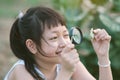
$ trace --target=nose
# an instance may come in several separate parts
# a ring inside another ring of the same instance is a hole
[[[60,48],[64,48],[67,44],[67,41],[63,38],[62,37],[59,41],[59,46]]]
[[[64,48],[66,45],[67,44],[61,43],[59,45],[60,48]]]

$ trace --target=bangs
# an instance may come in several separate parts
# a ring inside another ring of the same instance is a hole
[[[55,18],[47,19],[44,24],[46,28],[47,27],[49,29],[52,27],[58,27],[58,25],[60,25],[64,26],[62,25],[66,26],[65,22],[62,18],[58,18],[60,19],[53,17]]]
[[[44,8],[42,7],[38,9],[35,13],[38,17],[41,22],[42,22],[43,26],[44,27],[48,27],[50,29],[52,27],[57,27],[59,25],[65,25],[66,26],[65,20],[64,20],[63,16],[62,16],[57,12],[49,8],[45,8],[44,6]]]

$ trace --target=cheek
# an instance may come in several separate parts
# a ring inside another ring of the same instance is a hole
[[[67,43],[71,43],[71,41],[69,37],[66,41]]]
[[[55,55],[55,53],[58,47],[58,43],[56,42],[52,43],[44,43],[42,44],[42,48],[46,55],[50,56]]]

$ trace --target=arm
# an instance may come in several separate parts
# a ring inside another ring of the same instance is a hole
[[[114,80],[112,78],[112,74],[110,64],[109,66],[110,62],[109,64],[109,59],[105,58],[104,59],[100,59],[98,60],[99,62],[102,66],[99,65],[99,80]],[[106,64],[106,68],[105,66]]]
[[[57,75],[55,80],[70,80],[73,74],[76,69],[76,67],[79,61],[79,56],[76,50],[75,48],[74,50],[74,45],[70,43],[71,44],[67,44],[65,48],[64,48],[60,54],[58,54],[60,59],[61,68],[59,74]]]
[[[76,70],[72,76],[72,80],[96,80],[87,70],[83,64],[81,64],[83,63],[79,61],[79,62],[76,67]]]
[[[97,55],[99,64],[99,80],[112,80],[112,75],[111,68],[109,62],[109,47],[111,38],[112,37],[108,35],[106,31],[102,29],[103,30],[99,29],[95,29],[97,30],[94,30],[94,38],[90,41],[92,41],[93,47]],[[95,80],[95,79],[87,70],[81,62],[79,62],[76,67],[76,71],[73,73],[72,78],[74,80]]]
[[[70,71],[65,69],[66,68],[61,67],[61,69],[55,80],[70,80],[71,76],[72,76],[73,72]]]
[[[109,50],[111,37],[112,36],[108,35],[108,33],[103,29],[97,29],[93,31],[94,33],[94,39],[91,40],[92,42],[93,47],[97,55],[99,64],[99,80],[113,80],[112,75],[111,68],[109,62]]]

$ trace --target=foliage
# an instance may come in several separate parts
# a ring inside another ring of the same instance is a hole
[[[120,34],[120,12],[119,14],[120,8],[120,0],[52,0],[53,2],[53,6],[59,11],[63,14],[66,20],[68,28],[72,27],[73,26],[79,26],[81,29],[83,33],[84,38],[82,44],[80,45],[76,45],[76,47],[78,50],[80,54],[80,58],[86,66],[89,71],[97,78],[98,78],[98,74],[95,72],[98,72],[97,59],[94,51],[90,42],[89,36],[89,32],[90,28],[103,28],[107,30],[108,32],[112,37],[110,51],[110,57],[112,64],[111,63],[113,74],[114,80],[118,80],[120,75],[120,62],[119,64],[120,58],[120,37],[116,34]]]
[[[1,6],[0,11],[0,17],[3,18],[8,18],[15,17],[15,14],[17,16],[19,11],[24,9],[25,7],[29,8],[28,7],[39,5],[42,3],[42,0],[0,0],[0,8]],[[12,7],[12,8],[11,9],[11,7]]]

